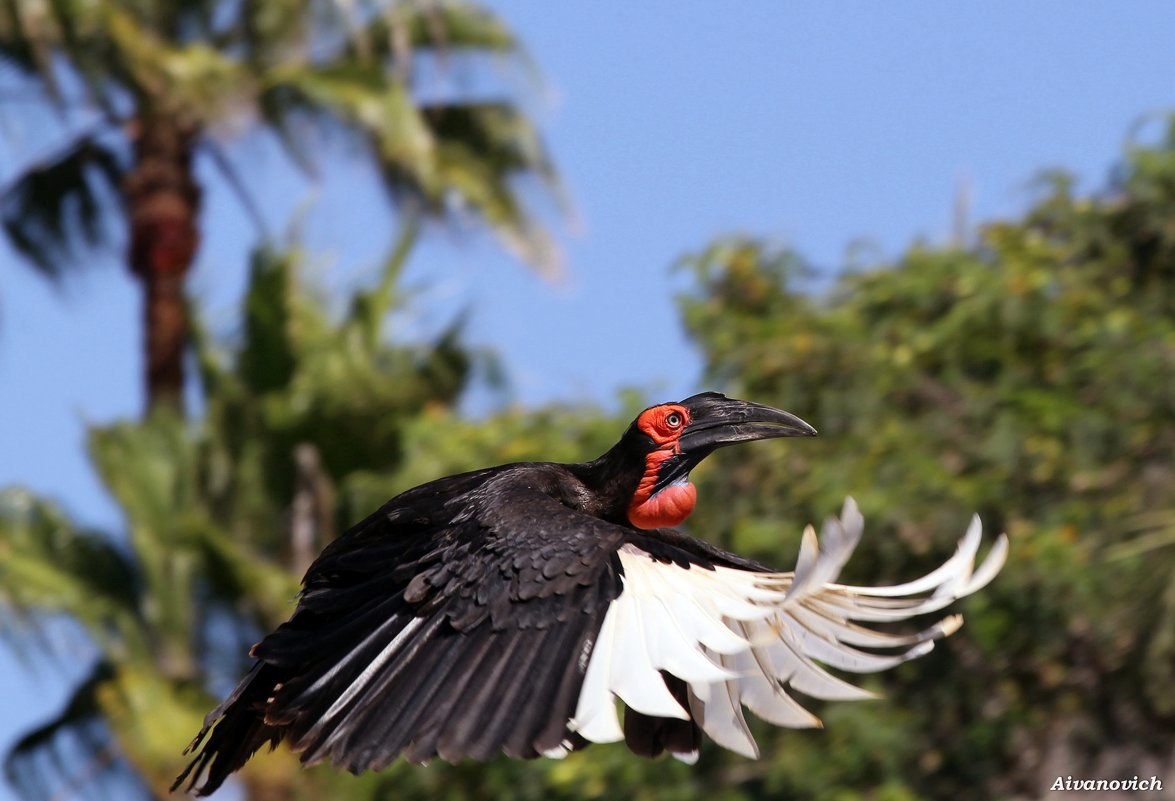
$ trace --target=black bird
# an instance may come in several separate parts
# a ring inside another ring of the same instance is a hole
[[[704,732],[719,744],[752,758],[758,755],[741,707],[780,726],[820,726],[784,689],[826,700],[871,697],[816,664],[859,673],[882,670],[925,653],[961,623],[956,615],[910,636],[879,632],[858,623],[891,622],[938,610],[987,583],[1001,568],[1008,546],[1002,535],[978,571],[972,571],[981,531],[976,518],[952,559],[924,578],[897,587],[857,588],[832,583],[858,541],[864,521],[850,498],[839,519],[826,520],[819,545],[813,528],[806,529],[796,570],[783,574],[675,530],[696,504],[689,471],[715,449],[734,443],[817,433],[795,415],[764,405],[707,393],[644,410],[610,451],[586,464],[516,463],[443,478],[401,493],[329,545],[309,568],[294,615],[250,651],[257,663],[225,701],[209,713],[188,752],[201,749],[173,785],[209,795],[263,745],[287,741],[307,765],[326,759],[349,771],[380,770],[401,756],[412,761],[558,756],[593,742],[625,741],[632,751],[648,758],[666,752],[692,763]],[[621,725],[615,699],[626,707]]]

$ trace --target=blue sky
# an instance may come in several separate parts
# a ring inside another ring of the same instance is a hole
[[[576,221],[557,230],[569,267],[564,281],[546,283],[499,251],[488,237],[434,233],[415,254],[406,280],[420,293],[412,314],[396,318],[397,336],[433,331],[461,309],[470,309],[469,341],[496,349],[511,374],[513,399],[527,404],[586,397],[606,403],[620,386],[641,386],[669,399],[699,390],[699,359],[680,330],[672,297],[687,286],[671,263],[719,235],[749,231],[791,245],[824,270],[836,271],[852,247],[865,243],[873,257],[894,256],[916,238],[943,243],[951,233],[953,200],[961,183],[970,187],[972,223],[1019,213],[1031,199],[1032,178],[1043,168],[1064,167],[1087,189],[1102,187],[1137,122],[1175,109],[1175,4],[1164,2],[835,2],[800,4],[760,0],[736,4],[533,2],[499,0],[490,4],[520,34],[545,80],[531,103],[576,209]],[[100,489],[83,455],[84,425],[135,415],[140,411],[137,291],[113,258],[97,259],[94,268],[57,290],[33,275],[0,244],[0,486],[18,482],[57,499],[82,521],[117,527],[117,511]],[[346,287],[370,275],[394,225],[366,175],[339,153],[329,159],[318,185],[290,174],[278,151],[256,138],[229,142],[232,157],[248,167],[255,193],[277,231],[295,211],[319,281]],[[229,331],[243,280],[242,255],[254,232],[228,191],[213,180],[207,194],[207,237],[191,284],[220,330]],[[60,670],[36,679],[14,667],[0,645],[0,677],[6,713],[0,721],[0,749],[61,702],[64,683]],[[0,105],[0,184],[20,158],[41,153],[43,127]]]

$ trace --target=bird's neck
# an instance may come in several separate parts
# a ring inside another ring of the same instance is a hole
[[[647,453],[641,448],[634,448],[630,442],[622,441],[594,461],[568,466],[587,489],[589,497],[584,511],[599,517],[645,529],[675,526],[684,521],[693,510],[696,502],[696,489],[686,478],[654,492],[659,464],[657,457],[660,452]]]
[[[631,448],[623,440],[605,453],[592,461],[566,466],[581,481],[588,491],[583,511],[598,517],[619,523],[628,523],[627,510],[643,477],[642,457],[630,452]]]

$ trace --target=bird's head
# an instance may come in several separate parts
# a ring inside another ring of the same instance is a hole
[[[815,429],[793,414],[765,405],[727,397],[718,393],[709,392],[695,395],[679,402],[652,406],[640,413],[629,428],[621,442],[628,460],[639,456],[641,472],[639,481],[629,501],[626,513],[628,521],[638,528],[649,529],[680,524],[692,512],[696,501],[696,490],[689,480],[690,471],[714,450],[732,444],[770,438],[816,435]]]

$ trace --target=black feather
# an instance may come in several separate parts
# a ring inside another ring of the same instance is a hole
[[[654,758],[665,752],[683,755],[698,751],[701,740],[701,732],[696,721],[650,716],[626,707],[624,715],[623,728],[626,745],[637,755]],[[661,670],[667,689],[684,710],[689,710],[688,687],[684,681]]]
[[[629,530],[567,507],[560,498],[579,491],[560,484],[578,479],[555,465],[527,464],[453,477],[402,494],[331,544],[308,571],[296,614],[252,650],[259,663],[228,699],[208,716],[205,729],[190,748],[201,749],[176,783],[208,795],[262,745],[288,739],[306,763],[327,759],[353,772],[384,767],[402,754],[413,760],[487,758],[502,750],[531,758],[568,740],[567,723],[573,715],[589,654],[609,604],[622,590],[617,552]],[[373,674],[371,666],[391,647],[394,652]]]

